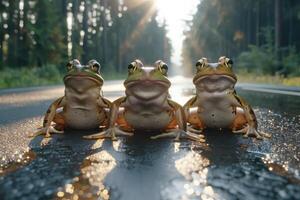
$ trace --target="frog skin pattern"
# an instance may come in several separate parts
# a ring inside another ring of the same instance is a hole
[[[189,100],[187,102],[183,107],[189,125],[188,130],[194,133],[202,133],[203,129],[208,128],[216,128],[220,129],[225,128],[231,129],[234,133],[238,133],[242,134],[246,137],[252,136],[261,139],[265,137],[270,137],[270,135],[257,130],[257,120],[254,112],[249,104],[239,96],[237,94],[234,87],[237,81],[237,78],[232,69],[233,65],[232,60],[223,56],[219,58],[218,63],[208,63],[206,58],[203,58],[198,61],[196,65],[197,71],[193,79],[193,82],[196,88],[196,95]]]
[[[139,60],[134,60],[128,67],[128,76],[124,83],[126,96],[120,98],[114,101],[112,104],[110,115],[109,128],[102,133],[85,136],[85,138],[90,139],[110,138],[115,141],[117,135],[123,135],[132,136],[135,131],[141,130],[145,132],[157,130],[164,133],[151,137],[153,139],[165,137],[174,137],[176,141],[182,138],[188,138],[194,140],[201,141],[204,136],[186,132],[186,122],[184,112],[182,106],[170,99],[169,90],[171,83],[167,77],[168,66],[163,61],[159,60],[155,63],[154,67],[144,67],[142,62]]]
[[[34,133],[29,135],[30,137],[34,137],[38,135],[45,135],[45,137],[50,137],[50,133],[63,133],[65,129],[77,129],[79,130],[96,129],[100,127],[106,127],[108,123],[109,110],[111,106],[111,102],[103,97],[101,89],[104,81],[100,73],[100,64],[95,60],[90,60],[87,65],[81,65],[78,60],[74,59],[69,62],[66,66],[68,71],[64,78],[65,92],[64,96],[61,97],[54,101],[49,107],[44,117],[43,125]]]

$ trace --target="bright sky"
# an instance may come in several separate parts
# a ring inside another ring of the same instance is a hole
[[[170,38],[173,48],[171,60],[173,64],[180,65],[181,63],[181,56],[183,37],[183,31],[187,28],[186,25],[185,20],[191,20],[193,15],[197,11],[197,6],[200,2],[200,0],[155,0],[158,11],[158,21],[161,22],[166,21],[168,32],[168,37]]]

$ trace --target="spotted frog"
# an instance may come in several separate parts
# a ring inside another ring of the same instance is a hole
[[[104,81],[100,73],[100,64],[95,60],[89,61],[87,65],[81,65],[78,60],[74,59],[66,65],[68,71],[64,78],[65,92],[64,96],[61,97],[54,101],[49,107],[44,117],[43,126],[36,133],[29,135],[32,137],[39,135],[45,135],[45,137],[50,137],[50,133],[63,133],[65,129],[80,129],[78,130],[94,129],[107,126],[108,122],[108,115],[111,104],[111,102],[103,97],[101,90]]]
[[[269,134],[261,132],[257,130],[257,120],[254,112],[250,105],[237,94],[234,87],[237,81],[237,78],[233,71],[233,62],[231,59],[224,57],[220,57],[218,63],[208,63],[206,58],[203,58],[198,61],[196,65],[197,71],[193,79],[193,82],[196,88],[196,95],[189,100],[184,106],[184,110],[189,124],[188,130],[194,133],[202,133],[202,130],[206,128],[229,128],[235,133],[241,133],[246,137],[253,136],[259,139],[270,136]]]

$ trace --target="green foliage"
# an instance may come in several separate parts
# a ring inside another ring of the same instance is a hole
[[[236,66],[241,70],[245,70],[249,72],[254,72],[258,74],[266,73],[270,74],[270,69],[272,69],[275,64],[276,60],[274,58],[274,54],[273,54],[269,52],[264,48],[255,46],[256,45],[250,45],[249,47],[249,51],[243,52],[240,54],[237,60],[237,64]]]
[[[260,74],[274,74],[275,70],[274,65],[275,67],[278,63],[278,59],[277,61],[275,49],[273,44],[274,44],[272,28],[268,27],[264,28],[263,28],[261,33],[266,43],[260,46],[253,45],[249,45],[249,50],[243,52],[238,56],[237,61],[237,65],[236,65],[240,70]]]
[[[221,56],[225,55],[237,61],[235,65],[240,72],[245,72],[256,73],[259,75],[275,75],[288,77],[291,76],[299,76],[300,42],[299,38],[300,30],[299,15],[300,1],[266,0],[242,0],[228,0],[224,1],[218,0],[202,0],[190,24],[190,30],[185,33],[186,37],[183,46],[183,61],[186,67],[185,69],[187,74],[191,74],[195,62],[202,57],[207,57],[211,62],[215,62]]]
[[[278,59],[278,55],[274,48],[273,33],[272,28],[267,27],[262,30],[262,34],[266,42],[266,43],[260,46],[253,45],[249,45],[249,50],[243,52],[238,56],[237,61],[237,67],[240,72],[247,72],[259,74],[265,74],[291,76],[291,77],[300,75],[300,53],[297,53],[295,47],[280,48],[279,53],[281,54],[282,60]],[[283,70],[278,71],[274,66],[281,66]]]
[[[285,73],[292,77],[300,76],[300,53],[297,53],[295,47],[290,47],[288,50],[288,55],[283,58],[282,63],[283,68],[286,70]]]
[[[116,73],[123,74],[126,70],[128,64],[134,59],[139,58],[146,63],[152,63],[158,59],[162,59],[166,62],[170,61],[171,48],[169,40],[166,37],[166,30],[164,25],[160,26],[156,21],[156,13],[153,5],[154,1],[144,1],[137,3],[137,0],[125,0],[121,1],[115,0],[31,0],[29,1],[23,0],[20,5],[21,0],[2,0],[0,3],[0,69],[3,69],[1,84],[9,87],[27,85],[34,85],[47,83],[53,83],[58,80],[56,73],[49,77],[48,81],[42,76],[35,76],[31,74],[38,74],[39,68],[31,68],[39,66],[44,74],[50,73],[48,67],[52,65],[57,66],[63,65],[70,60],[75,58],[85,65],[91,59],[95,59],[100,62],[106,77],[121,77]],[[17,78],[18,74],[22,77]],[[45,70],[43,66],[47,66]],[[12,71],[13,67],[16,71]]]
[[[50,84],[57,84],[62,82],[63,73],[61,71],[58,66],[52,65],[47,65],[47,66],[32,68],[21,68],[17,69],[13,68],[7,68],[1,71],[0,76],[0,88],[20,87],[29,86],[45,85]]]

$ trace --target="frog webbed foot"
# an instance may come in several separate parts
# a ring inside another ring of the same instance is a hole
[[[106,130],[99,133],[94,134],[86,136],[83,136],[83,138],[88,139],[98,139],[111,138],[111,140],[117,140],[117,137],[115,136],[133,136],[133,133],[129,132],[126,132],[118,128],[114,127],[115,128],[109,128]]]
[[[65,132],[62,130],[58,130],[53,127],[54,126],[50,126],[48,127],[44,127],[38,128],[38,130],[34,133],[28,135],[28,137],[35,137],[39,135],[45,135],[46,138],[51,137],[51,133],[61,134]]]
[[[272,136],[270,134],[259,131],[258,131],[253,127],[249,126],[249,124],[247,124],[247,126],[239,130],[235,131],[232,132],[235,133],[239,133],[243,134],[244,137],[254,137],[258,139],[269,138]]]
[[[182,131],[184,130],[172,129],[165,133],[160,134],[155,136],[152,136],[151,139],[157,139],[166,137],[170,137],[174,138],[174,141],[179,141],[181,138],[193,140],[199,142],[205,142],[204,135],[200,135],[187,131],[189,132]]]
[[[203,133],[203,130],[201,129],[196,129],[190,126],[188,126],[187,129],[189,132],[199,134]]]

